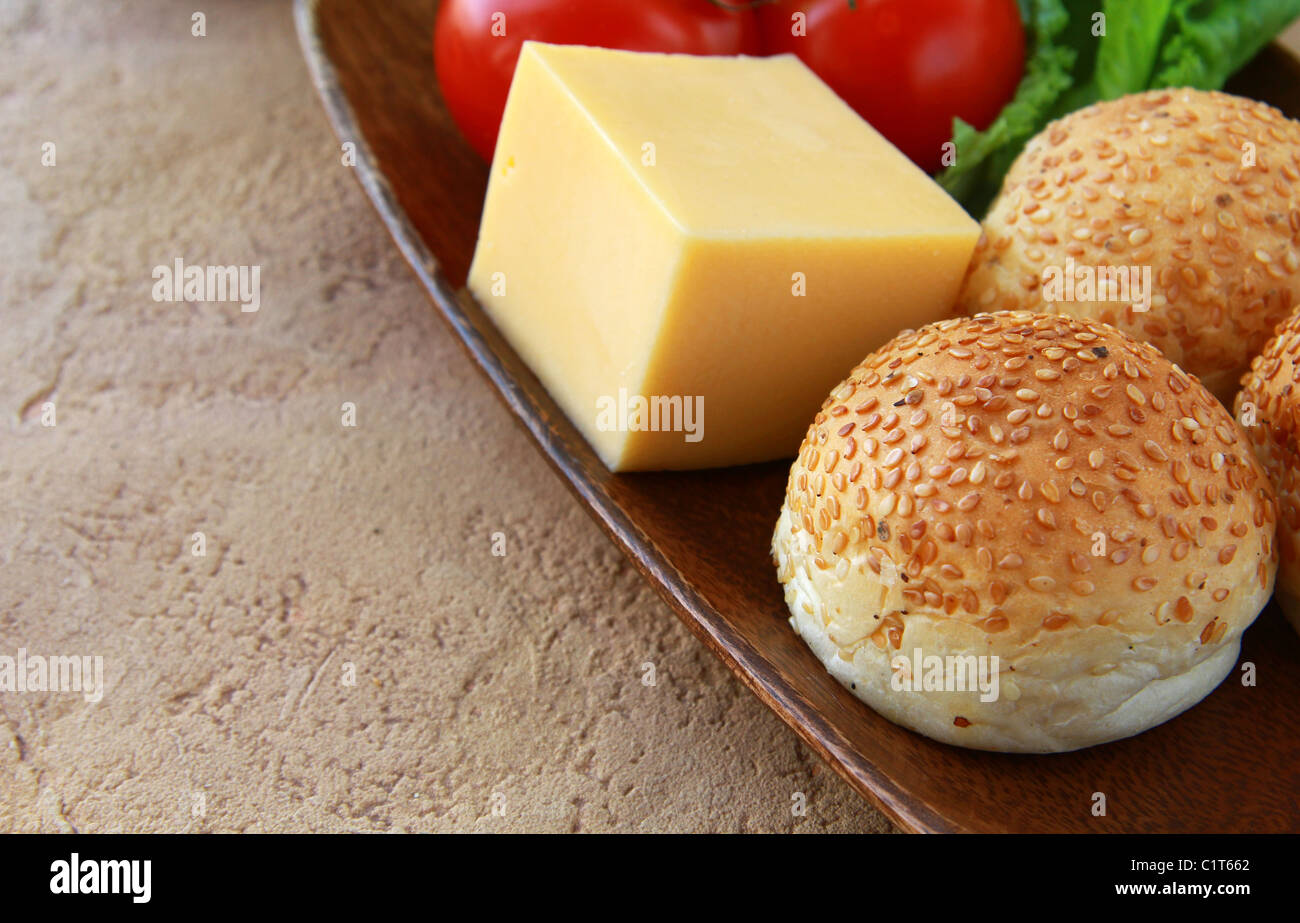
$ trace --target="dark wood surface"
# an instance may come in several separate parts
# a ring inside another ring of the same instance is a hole
[[[1246,635],[1242,659],[1258,665],[1258,686],[1246,689],[1234,675],[1192,711],[1135,738],[1063,756],[1020,756],[967,751],[933,742],[885,721],[835,682],[792,630],[767,550],[789,465],[782,463],[691,473],[610,475],[463,288],[476,237],[488,170],[458,135],[439,97],[431,59],[433,0],[297,0],[296,19],[309,66],[340,140],[357,144],[356,175],[445,320],[561,477],[685,622],[749,687],[866,798],[908,831],[1049,832],[1139,832],[1300,831],[1300,642],[1272,605]],[[1275,45],[1259,56],[1229,87],[1300,115],[1300,65]],[[1102,818],[1091,814],[1093,792],[1105,793],[1109,812]]]

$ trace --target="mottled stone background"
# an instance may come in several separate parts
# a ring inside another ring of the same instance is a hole
[[[108,691],[96,706],[73,694],[0,693],[0,831],[571,831],[858,831],[890,828],[703,649],[580,509],[444,330],[341,159],[297,46],[288,3],[245,0],[0,0],[0,653],[102,654]],[[237,304],[158,304],[151,299],[151,268],[180,256],[192,264],[260,264],[262,310],[244,315]],[[356,402],[357,428],[341,427],[341,402]],[[190,36],[190,14],[206,12],[207,37]],[[189,535],[205,532],[207,557],[189,555]],[[493,531],[507,535],[506,557],[489,554]],[[41,166],[43,142],[56,142],[56,167]],[[792,793],[806,794],[807,815],[791,816]],[[657,665],[658,686],[641,684],[644,662]],[[55,404],[57,426],[40,425],[45,403]],[[505,795],[505,816],[491,815],[492,792]],[[355,664],[357,685],[343,685],[346,663]]]

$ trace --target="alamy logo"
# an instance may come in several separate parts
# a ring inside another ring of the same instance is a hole
[[[141,904],[150,902],[151,896],[151,860],[81,860],[78,853],[73,852],[68,860],[56,860],[51,865],[50,891],[54,894],[130,894],[134,903]]]
[[[102,699],[104,688],[104,668],[102,656],[29,655],[26,648],[19,648],[16,657],[0,654],[0,692],[81,692],[87,702],[96,703]]]
[[[1151,266],[1106,266],[1076,265],[1072,257],[1067,257],[1064,266],[1049,265],[1044,267],[1041,276],[1044,300],[1051,302],[1114,302],[1131,304],[1134,311],[1145,312],[1151,307]]]
[[[906,655],[898,654],[891,659],[891,688],[895,691],[912,692],[916,691],[937,692],[981,692],[980,700],[987,703],[998,699],[1000,687],[999,655],[924,655],[920,647],[914,649],[910,660]]]
[[[656,395],[648,397],[639,394],[629,395],[627,388],[619,388],[617,397],[603,394],[596,399],[596,424],[599,431],[636,432],[640,431],[661,432],[684,432],[684,441],[693,443],[701,441],[703,434],[704,396]]]
[[[186,266],[182,258],[176,258],[171,266],[161,264],[154,267],[152,277],[155,281],[152,291],[153,300],[160,302],[214,302],[237,301],[241,303],[241,311],[247,313],[257,312],[260,308],[260,266]]]

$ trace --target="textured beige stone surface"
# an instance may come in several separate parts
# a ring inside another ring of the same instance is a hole
[[[108,691],[96,706],[74,694],[0,693],[0,831],[570,831],[841,831],[889,829],[884,819],[844,785],[693,638],[567,494],[438,321],[346,168],[309,81],[285,3],[4,0],[0,19],[0,653],[102,654]],[[151,300],[151,268],[180,257],[191,263],[261,265],[262,310],[243,315],[235,303],[171,304]],[[189,35],[194,8],[206,11],[207,38]],[[357,428],[341,426],[342,402],[356,402]],[[507,556],[490,555],[492,532],[506,533]],[[190,535],[205,532],[207,556],[190,555]],[[43,142],[56,142],[56,167],[40,165]],[[792,793],[806,794],[807,816],[791,816]],[[644,662],[656,664],[658,685],[642,685]],[[44,403],[55,404],[56,426],[40,424]],[[504,817],[491,815],[492,793],[505,795]],[[357,684],[343,684],[345,665],[355,664]]]

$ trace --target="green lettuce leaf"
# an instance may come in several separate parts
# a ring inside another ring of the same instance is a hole
[[[1174,0],[1171,19],[1171,29],[1160,58],[1160,66],[1150,87],[1175,87],[1188,86],[1204,89],[1218,89],[1278,33],[1300,14],[1300,0]]]
[[[1098,0],[1019,0],[1027,41],[1027,68],[1014,96],[990,126],[982,132],[959,119],[954,120],[955,161],[935,179],[974,216],[981,217],[1000,189],[1006,173],[1027,142],[1053,120],[1094,102],[1154,88],[1187,86],[1216,90],[1291,21],[1300,16],[1300,0],[1103,0],[1100,12],[1105,13],[1105,33],[1099,36]]]
[[[1173,0],[1153,0],[1149,2],[1133,2],[1129,0],[1106,0],[1103,6],[1106,25],[1105,40],[1099,43],[1093,82],[1100,99],[1110,99],[1147,89],[1161,49],[1161,40],[1169,21]]]

